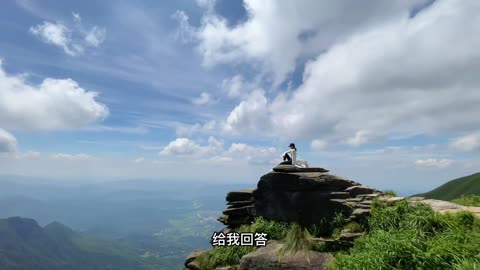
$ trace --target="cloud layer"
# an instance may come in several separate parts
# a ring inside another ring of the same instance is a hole
[[[276,80],[283,81],[286,74],[294,69],[296,61],[302,56],[307,58],[302,82],[299,87],[290,92],[277,93],[272,96],[261,90],[255,90],[242,99],[224,120],[224,129],[227,133],[253,136],[277,134],[298,140],[314,140],[320,138],[324,140],[356,146],[394,138],[418,135],[433,135],[448,132],[453,133],[470,132],[478,128],[480,111],[480,77],[476,75],[480,70],[480,36],[475,34],[480,28],[480,4],[473,0],[464,1],[440,0],[420,11],[420,7],[425,5],[425,1],[370,1],[367,7],[355,8],[343,1],[333,4],[320,1],[306,1],[289,5],[282,2],[244,1],[249,17],[245,22],[230,28],[226,20],[212,13],[206,13],[201,25],[195,33],[198,39],[198,47],[207,64],[227,63],[249,59],[251,63],[260,60],[272,68]],[[360,11],[359,14],[344,15],[344,11]],[[344,22],[350,15],[354,17]]]

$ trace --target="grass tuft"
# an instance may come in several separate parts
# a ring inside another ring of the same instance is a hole
[[[390,207],[378,201],[372,209],[372,215],[368,222],[368,234],[356,240],[353,248],[347,252],[338,253],[334,262],[329,265],[329,270],[352,269],[473,269],[480,264],[479,252],[480,248],[480,221],[469,212],[463,212],[452,214],[442,214],[434,212],[428,205],[420,204],[413,204],[403,201]]]
[[[475,195],[472,194],[468,195],[463,195],[459,198],[452,200],[454,203],[466,206],[469,206],[480,207],[480,195]]]

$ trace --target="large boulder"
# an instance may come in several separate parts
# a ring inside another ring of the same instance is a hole
[[[325,172],[298,172],[286,173],[274,171],[262,176],[254,193],[255,203],[255,215],[279,221],[294,222],[307,226],[313,224],[317,224],[321,223],[323,219],[330,219],[340,212],[347,216],[351,215],[353,208],[344,200],[350,196],[350,192],[345,192],[346,189],[358,185],[357,183]]]
[[[325,219],[329,220],[339,213],[349,217],[357,208],[368,209],[373,198],[381,192],[344,178],[329,173],[324,168],[299,168],[289,165],[279,165],[270,172],[262,176],[254,190],[248,189],[229,192],[226,197],[228,208],[223,211],[223,215],[218,220],[231,228],[235,228],[241,225],[250,223],[258,216],[273,220],[298,223],[306,226],[320,223]]]

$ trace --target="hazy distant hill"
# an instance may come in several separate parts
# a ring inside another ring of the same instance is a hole
[[[16,217],[12,217],[7,219],[0,219],[0,269],[17,270],[17,269],[28,270],[62,270],[66,269],[73,270],[84,270],[95,269],[97,270],[116,269],[120,270],[125,269],[155,269],[142,260],[140,256],[130,249],[117,243],[97,238],[81,233],[77,233],[66,226],[57,222],[51,223],[43,228],[39,226],[35,220],[27,218]]]
[[[447,200],[452,200],[458,198],[463,195],[473,194],[480,195],[480,173],[476,173],[472,175],[452,180],[429,192],[421,194],[415,195],[434,199]]]

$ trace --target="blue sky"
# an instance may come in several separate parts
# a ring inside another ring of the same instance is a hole
[[[194,1],[70,1],[11,1],[3,3],[0,16],[0,168],[3,173],[63,179],[123,179],[127,178],[194,179],[205,181],[254,182],[275,164],[290,142],[297,143],[301,158],[317,166],[325,166],[333,172],[379,188],[393,188],[405,193],[428,189],[450,179],[478,171],[480,164],[480,81],[477,75],[480,68],[480,38],[476,34],[480,28],[479,4],[474,1],[422,0],[357,3],[349,1],[254,1],[198,0]]]

